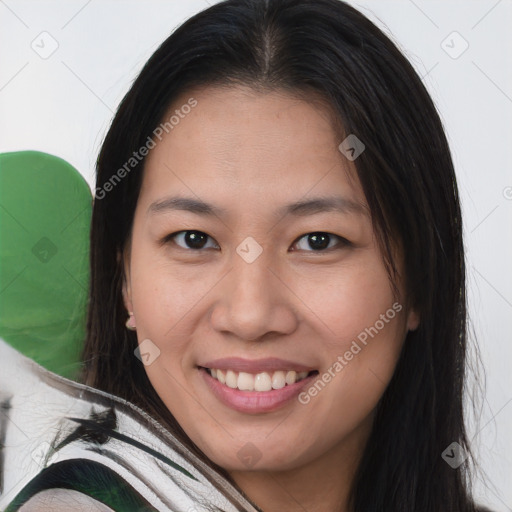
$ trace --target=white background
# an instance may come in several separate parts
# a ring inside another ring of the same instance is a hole
[[[462,197],[468,264],[471,324],[479,344],[485,369],[486,395],[482,403],[480,416],[470,423],[470,433],[486,479],[479,477],[476,487],[477,497],[496,511],[512,511],[512,379],[509,367],[512,360],[512,67],[512,2],[508,0],[441,1],[437,0],[374,1],[350,2],[385,30],[411,60],[438,105],[452,148]],[[0,0],[0,151],[39,150],[59,156],[77,168],[94,189],[94,164],[99,148],[115,109],[145,61],[174,28],[191,15],[209,5],[207,0],[128,1],[98,0],[36,1]],[[48,53],[53,45],[59,45],[52,55],[42,59],[31,46]],[[468,43],[468,49],[458,56]]]

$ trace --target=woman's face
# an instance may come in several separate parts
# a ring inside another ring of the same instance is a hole
[[[200,89],[180,98],[169,112],[177,116],[157,138],[147,158],[129,246],[125,256],[126,280],[124,292],[126,308],[133,312],[145,370],[157,393],[194,443],[214,462],[230,471],[294,469],[314,461],[355,457],[367,438],[373,412],[394,371],[407,330],[417,328],[417,316],[402,305],[402,296],[395,299],[373,232],[367,205],[352,163],[338,148],[340,144],[324,107],[300,100],[284,92],[261,93],[240,87]]]

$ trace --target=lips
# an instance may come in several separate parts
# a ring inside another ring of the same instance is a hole
[[[250,413],[256,413],[269,412],[281,407],[290,402],[311,379],[318,374],[316,370],[306,365],[292,361],[273,358],[251,360],[240,358],[225,358],[202,363],[198,368],[203,376],[208,387],[219,400],[230,407],[241,412]]]

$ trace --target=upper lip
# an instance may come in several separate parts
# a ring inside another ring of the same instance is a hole
[[[265,358],[252,360],[238,357],[231,357],[229,358],[222,358],[202,363],[199,366],[211,369],[230,370],[240,372],[255,373],[285,370],[295,370],[296,372],[311,371],[315,369],[312,367],[292,361],[275,358]]]

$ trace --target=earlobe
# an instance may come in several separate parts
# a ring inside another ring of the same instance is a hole
[[[409,331],[413,331],[417,329],[419,325],[420,321],[420,317],[418,313],[415,310],[411,309],[408,314],[407,321],[407,328]]]
[[[129,315],[128,318],[125,323],[126,328],[132,331],[135,331],[136,329],[136,325],[134,316],[133,312],[129,311],[128,314]]]

